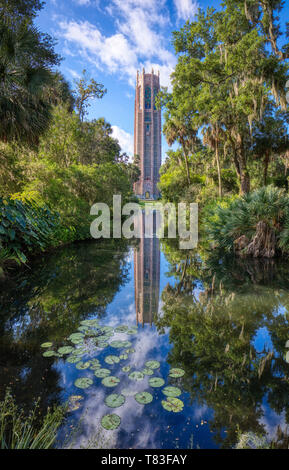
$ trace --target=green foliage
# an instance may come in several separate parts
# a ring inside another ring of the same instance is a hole
[[[22,262],[26,262],[26,255],[30,252],[43,250],[55,242],[55,233],[59,225],[59,218],[57,214],[51,212],[47,206],[40,203],[37,199],[35,193],[25,194],[15,194],[13,197],[7,198],[0,197],[0,247],[8,250]]]
[[[185,164],[182,157],[182,153],[181,149],[176,151],[169,151],[167,154],[167,158],[160,170],[160,177],[159,188],[164,200],[177,202],[184,201],[198,201],[198,195],[201,189],[205,187],[207,179],[205,175],[197,172],[199,170],[198,165],[193,162],[193,157],[190,158],[190,165],[191,169],[190,176],[190,184],[188,184]]]
[[[235,447],[242,433],[253,433],[257,435],[269,437],[263,424],[265,412],[263,405],[264,399],[278,415],[288,416],[288,382],[283,378],[288,376],[288,364],[285,359],[286,350],[285,345],[289,333],[288,312],[288,264],[279,260],[265,260],[229,257],[223,259],[221,264],[219,255],[215,261],[210,255],[200,257],[200,250],[185,253],[173,247],[170,241],[166,239],[163,243],[163,250],[170,267],[168,274],[175,281],[166,286],[162,293],[162,315],[156,319],[156,325],[160,334],[169,331],[171,349],[168,355],[168,361],[172,368],[179,367],[185,370],[185,374],[180,380],[179,387],[190,394],[190,401],[197,400],[200,405],[205,405],[213,410],[213,418],[209,420],[210,429],[214,431],[213,440],[223,448]],[[266,341],[263,349],[255,339],[266,329]],[[278,444],[284,448],[288,448],[288,437]]]
[[[1,72],[0,87],[0,140],[7,142],[15,139],[30,143],[37,142],[37,138],[47,129],[50,121],[50,104],[45,95],[46,87],[50,86],[53,80],[52,67],[59,63],[59,57],[54,51],[54,42],[50,36],[41,33],[33,24],[32,18],[41,6],[39,2],[18,2],[14,11],[12,11],[10,2],[5,2],[4,8],[0,12],[0,68]],[[32,8],[29,14],[29,7]]]
[[[235,448],[238,449],[269,449],[270,447],[269,443],[265,436],[259,436],[255,434],[252,432],[249,432],[241,434],[238,437],[238,443],[237,443]]]
[[[82,77],[76,81],[77,90],[76,88],[76,100],[75,104],[81,121],[83,121],[86,114],[88,114],[87,108],[90,106],[89,100],[96,98],[101,99],[107,91],[102,84],[96,82],[93,78],[89,80],[86,70],[83,71]]]
[[[205,11],[200,9],[194,21],[188,22],[178,31],[173,33],[173,41],[178,61],[172,76],[173,88],[171,94],[163,90],[159,98],[159,104],[165,108],[165,119],[164,130],[168,143],[178,142],[182,149],[182,155],[185,165],[181,165],[186,179],[186,186],[190,186],[191,175],[194,171],[192,158],[196,151],[197,135],[203,135],[203,144],[210,153],[210,167],[217,175],[213,184],[218,185],[218,195],[222,196],[224,186],[233,184],[229,191],[236,191],[239,187],[242,194],[250,191],[252,166],[258,159],[258,171],[263,177],[262,185],[267,183],[268,166],[270,159],[280,158],[288,146],[288,124],[285,112],[282,116],[281,110],[286,111],[287,105],[285,96],[288,77],[288,43],[281,48],[280,39],[282,35],[279,15],[284,5],[281,1],[273,2],[245,2],[238,0],[224,0],[219,11],[209,8]],[[229,174],[223,173],[222,168],[234,169],[238,185],[230,178],[224,185],[223,180]]]
[[[256,231],[257,224],[261,221],[265,223],[275,233],[277,247],[286,253],[289,253],[289,197],[284,190],[270,186],[259,189],[244,196],[217,206],[207,217],[206,224],[207,234],[210,240],[213,241],[214,246],[226,252],[232,252],[235,240],[244,235],[251,241]]]
[[[76,240],[82,240],[90,237],[90,224],[93,218],[89,216],[91,206],[98,201],[106,203],[112,208],[112,194],[121,194],[124,203],[130,199],[132,191],[132,184],[138,174],[134,163],[128,163],[121,153],[119,143],[111,136],[112,128],[103,118],[82,124],[78,115],[70,112],[68,105],[61,104],[53,108],[52,121],[49,128],[39,140],[38,148],[32,149],[15,144],[2,144],[0,148],[0,161],[4,163],[0,171],[1,195],[11,205],[26,204],[20,210],[31,210],[27,197],[31,194],[37,197],[37,204],[29,214],[30,222],[34,228],[31,233],[41,231],[39,241],[24,232],[21,243],[18,238],[22,228],[17,226],[15,241],[5,238],[2,243],[11,250],[25,253]],[[11,219],[10,225],[17,223]],[[53,208],[53,213],[46,208]],[[46,234],[45,241],[42,234]]]
[[[58,430],[64,418],[64,409],[59,407],[53,410],[48,409],[47,413],[44,418],[41,424],[37,421],[38,402],[35,406],[34,409],[28,416],[20,409],[17,406],[14,399],[9,390],[7,390],[4,400],[0,404],[0,449],[47,449],[52,448],[56,440]]]
[[[14,19],[14,21],[19,20],[26,19],[30,20],[34,18],[41,9],[43,8],[44,2],[37,0],[0,0],[0,10],[5,17]]]

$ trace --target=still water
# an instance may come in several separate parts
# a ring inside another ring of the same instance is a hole
[[[262,435],[280,447],[288,447],[289,397],[289,366],[286,360],[286,342],[289,338],[289,268],[287,263],[250,260],[213,261],[203,253],[180,251],[174,243],[151,238],[129,243],[122,241],[92,242],[75,244],[41,256],[15,277],[0,284],[0,383],[2,400],[8,385],[22,409],[31,410],[37,398],[45,411],[49,405],[69,402],[70,410],[58,438],[58,447],[137,448],[228,448],[236,445],[239,433],[251,432]],[[107,421],[101,418],[111,414],[117,416]]]

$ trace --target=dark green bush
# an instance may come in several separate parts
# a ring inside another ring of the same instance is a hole
[[[234,243],[240,236],[245,236],[247,241],[248,247],[251,242],[258,242],[258,224],[262,222],[269,234],[273,235],[270,242],[275,244],[274,249],[276,253],[289,253],[289,197],[286,191],[272,186],[266,186],[222,205],[219,205],[206,215],[205,228],[207,236],[213,244],[214,248],[218,248],[223,252],[232,252],[234,249]],[[269,242],[264,234],[264,243]],[[246,248],[242,253],[246,255]]]
[[[16,194],[10,197],[0,197],[0,249],[8,250],[12,255],[16,255],[21,262],[26,262],[28,253],[32,252],[43,251],[48,247],[57,244],[55,235],[60,226],[60,219],[58,214],[53,212],[44,204],[39,202],[33,193],[27,194]]]

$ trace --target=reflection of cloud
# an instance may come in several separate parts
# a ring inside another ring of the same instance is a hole
[[[162,342],[168,338],[160,337],[154,328],[146,326],[143,328],[139,328],[136,336],[131,336],[124,333],[117,333],[113,336],[113,340],[121,340],[126,339],[132,342],[135,353],[130,354],[128,360],[122,361],[112,368],[112,374],[121,378],[118,386],[114,388],[106,388],[101,384],[101,380],[94,377],[92,372],[88,370],[82,371],[77,371],[74,365],[59,361],[57,367],[60,377],[60,385],[71,394],[76,393],[73,383],[77,376],[90,375],[94,380],[94,385],[83,391],[78,390],[78,394],[83,394],[85,398],[83,402],[82,411],[77,431],[72,440],[67,446],[73,448],[115,448],[120,446],[123,441],[123,434],[120,442],[120,431],[126,435],[128,439],[133,439],[135,448],[156,448],[161,424],[157,426],[155,422],[147,412],[148,408],[144,405],[138,404],[133,396],[138,392],[149,389],[148,381],[150,376],[146,376],[140,381],[133,381],[120,369],[125,365],[131,365],[131,371],[143,369],[146,361],[152,358],[152,352],[154,352],[153,359],[163,362],[167,353],[166,348],[162,348]],[[121,428],[111,431],[104,430],[101,425],[101,418],[108,413],[115,413],[121,417]],[[120,393],[126,388],[126,400],[123,406],[115,409],[107,407],[104,400],[109,393]],[[100,358],[103,367],[109,367],[103,361],[104,356],[108,354],[120,354],[120,350],[97,351],[96,357]],[[134,304],[131,304],[126,311],[126,324],[131,324],[128,318],[132,315],[135,321]],[[120,324],[118,315],[114,315],[105,325],[115,326]],[[154,396],[159,390],[149,390]],[[149,407],[157,406],[155,402]]]
[[[100,387],[92,389],[88,395],[85,402],[85,407],[79,421],[79,428],[78,432],[72,441],[67,444],[73,448],[113,448],[116,446],[118,430],[110,431],[109,432],[102,428],[101,423],[101,417],[110,412],[108,408],[104,403],[105,395],[104,389]]]
[[[144,416],[144,406],[137,404],[133,396],[126,397],[126,402],[121,407],[114,409],[107,407],[104,402],[106,394],[103,389],[98,388],[98,393],[91,392],[85,403],[85,409],[81,416],[81,433],[76,437],[71,445],[72,448],[115,448],[118,444],[118,439],[120,430],[125,431],[126,434],[133,435],[136,440],[134,447],[138,448],[143,447],[154,447],[156,440],[155,436],[158,430],[157,426],[152,427],[151,421],[148,417]],[[115,430],[109,431],[102,428],[101,423],[101,417],[109,413],[116,413],[121,419],[121,427]],[[134,382],[129,385],[134,394],[143,390],[143,384]],[[120,393],[122,388],[118,387],[118,390],[112,389],[110,393]]]
[[[286,416],[284,411],[280,414],[277,413],[273,410],[267,407],[263,406],[262,407],[263,415],[261,419],[260,420],[260,425],[261,423],[264,427],[266,432],[268,440],[272,440],[277,437],[276,436],[277,428],[279,426],[281,430],[285,431],[287,429],[288,425],[286,422]]]
[[[204,418],[204,416],[208,414],[209,408],[205,405],[199,407],[194,409],[193,419],[197,421],[198,421],[202,418]]]
[[[161,338],[156,330],[148,326],[143,329],[139,329],[138,333],[134,347],[136,351],[133,358],[136,367],[140,367],[144,366],[144,361],[151,359],[150,351],[154,350],[157,344],[158,346],[158,351],[153,359],[156,360],[161,361],[163,357],[161,350]]]

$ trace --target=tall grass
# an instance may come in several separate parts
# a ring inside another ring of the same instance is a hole
[[[56,440],[58,430],[64,418],[65,408],[59,407],[53,410],[48,410],[41,424],[37,423],[36,415],[40,405],[36,402],[34,409],[28,416],[16,405],[15,400],[11,394],[10,390],[7,390],[4,400],[0,402],[0,449],[47,449],[52,448]]]

